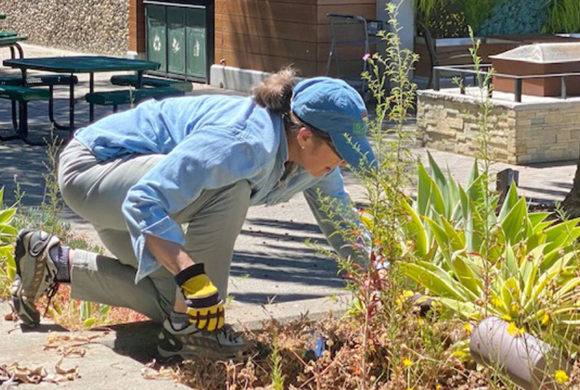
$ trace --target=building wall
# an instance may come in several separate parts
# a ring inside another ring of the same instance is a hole
[[[98,53],[116,55],[125,55],[128,50],[128,34],[129,4],[127,0],[2,0],[0,4],[0,10],[8,16],[5,20],[0,21],[1,30],[12,30],[29,37],[28,43],[89,53]]]
[[[580,152],[580,125],[578,121],[580,114],[580,99],[573,98],[559,101],[554,99],[544,103],[518,103],[500,100],[492,100],[492,107],[489,118],[489,149],[493,160],[513,164],[522,164],[576,160]],[[426,90],[418,92],[417,115],[417,136],[422,145],[433,149],[471,156],[477,155],[480,130],[478,122],[480,100],[477,96],[461,95],[456,91],[448,90],[435,91]]]
[[[355,2],[351,0],[215,0],[215,63],[234,67],[272,72],[292,63],[305,76],[325,74],[327,59],[330,47],[330,36],[329,25],[326,17],[326,13],[353,14],[361,15],[369,19],[376,19],[376,0],[362,0]]]

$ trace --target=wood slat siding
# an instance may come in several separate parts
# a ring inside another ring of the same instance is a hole
[[[352,14],[362,15],[368,19],[375,19],[376,0],[352,0],[215,0],[215,63],[247,69],[252,69],[273,72],[286,65],[293,64],[306,76],[321,75],[325,73],[330,41],[330,34],[326,13]]]

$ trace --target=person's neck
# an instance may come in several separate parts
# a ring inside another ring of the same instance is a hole
[[[286,135],[288,150],[288,159],[285,164],[291,163],[295,163],[297,160],[297,156],[299,147],[298,142],[295,136],[292,135],[292,132],[286,129]]]

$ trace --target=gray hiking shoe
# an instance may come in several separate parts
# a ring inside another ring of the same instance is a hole
[[[11,289],[12,299],[16,313],[25,326],[34,327],[40,323],[40,315],[36,309],[35,304],[41,296],[47,294],[50,300],[59,287],[56,278],[57,270],[56,266],[50,258],[49,253],[50,248],[60,244],[60,240],[55,236],[39,230],[22,230],[18,233],[15,250],[16,274]]]
[[[163,327],[158,336],[158,355],[161,360],[184,359],[207,358],[217,360],[242,360],[248,356],[250,347],[240,336],[236,336],[230,326],[226,325],[218,331],[212,332],[201,331],[191,324],[182,330],[178,331],[173,328],[168,318],[163,322]]]

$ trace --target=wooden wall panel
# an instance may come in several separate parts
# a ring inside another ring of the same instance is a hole
[[[216,46],[218,43],[222,49],[230,51],[241,51],[247,53],[253,53],[266,55],[270,55],[274,53],[284,57],[308,60],[312,59],[317,47],[316,43],[312,42],[293,40],[287,40],[257,36],[239,34],[229,31],[216,32],[215,37]]]
[[[215,15],[216,33],[225,32],[259,37],[297,40],[307,42],[317,42],[317,38],[320,34],[318,27],[316,24],[267,20],[241,16],[217,14]],[[328,26],[324,26],[324,29],[328,30]]]
[[[145,41],[145,16],[143,0],[129,0],[129,18],[128,22],[129,36],[129,50],[134,52],[141,53],[145,51],[146,42]]]
[[[326,17],[326,13],[357,14],[370,19],[375,19],[376,1],[372,0],[249,0],[215,0],[215,62],[237,67],[267,71],[274,71],[283,66],[293,63],[306,76],[320,75],[325,73],[330,40],[329,22]],[[355,58],[361,57],[357,51]]]
[[[316,5],[306,4],[298,4],[251,0],[229,0],[226,2],[220,1],[216,1],[215,8],[215,14],[242,16],[273,21],[291,21],[305,23],[316,23]]]
[[[232,51],[216,47],[215,57],[225,59],[224,65],[237,67],[247,69],[262,70],[268,72],[274,72],[285,66],[292,65],[300,71],[302,75],[314,75],[317,71],[317,66],[316,62],[312,61],[282,57],[254,54],[256,53],[247,53],[240,51]]]

